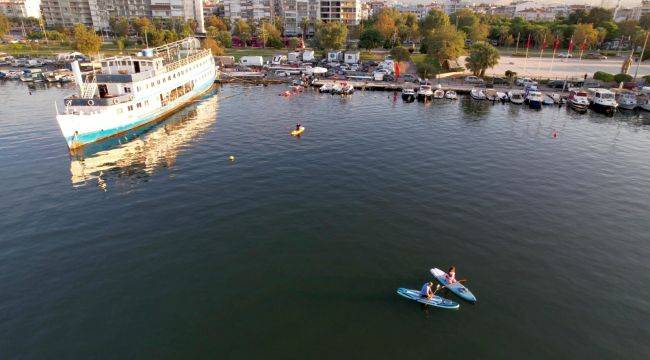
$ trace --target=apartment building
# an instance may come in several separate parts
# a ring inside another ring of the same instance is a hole
[[[284,22],[285,35],[301,35],[303,30],[301,25],[304,19],[310,22],[305,35],[313,34],[315,24],[320,18],[320,0],[280,0],[279,3],[280,14]]]
[[[274,0],[223,0],[224,12],[224,16],[232,21],[239,19],[249,20],[249,21],[272,20],[274,17],[276,5]]]
[[[40,10],[40,0],[0,0],[0,13],[8,17],[32,17],[39,18],[41,17]]]
[[[360,0],[320,0],[320,12],[321,20],[325,22],[336,21],[340,21],[347,25],[358,25],[361,19],[361,4]]]

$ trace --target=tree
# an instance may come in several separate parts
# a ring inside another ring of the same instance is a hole
[[[115,36],[120,37],[124,37],[128,35],[130,27],[128,20],[125,17],[121,16],[123,17],[115,18],[111,18],[110,25],[111,30]]]
[[[463,31],[467,34],[470,34],[472,28],[479,23],[479,19],[477,15],[472,11],[468,9],[461,9],[451,15],[451,22],[457,25],[458,29]]]
[[[368,50],[379,47],[385,41],[380,31],[372,27],[371,27],[364,30],[361,34],[359,40],[359,47]]]
[[[577,10],[570,13],[567,19],[567,24],[575,24],[584,23],[588,22],[588,15],[586,11],[582,9]]]
[[[469,55],[466,59],[466,67],[472,71],[475,76],[484,76],[486,69],[494,67],[497,64],[500,57],[498,51],[491,45],[485,42],[477,42],[471,46]]]
[[[0,15],[0,37],[4,36],[4,35],[10,31],[10,25],[9,21],[5,15],[1,14]]]
[[[395,23],[395,19],[390,8],[384,8],[377,14],[376,19],[374,23],[374,27],[381,33],[383,38],[387,40],[391,39],[397,35],[397,27]]]
[[[133,26],[140,37],[145,36],[145,33],[148,33],[155,29],[155,28],[152,24],[149,18],[143,17],[139,18],[136,18],[133,22]]]
[[[426,17],[421,21],[419,28],[420,32],[422,36],[426,36],[433,31],[450,25],[450,20],[448,15],[442,11],[435,9],[431,9],[428,13]]]
[[[342,48],[345,44],[347,38],[347,34],[348,30],[344,23],[338,22],[330,22],[323,24],[319,25],[315,36],[316,42],[320,48],[325,49],[338,49]]]
[[[125,48],[125,39],[122,37],[118,37],[114,42],[117,48],[120,53],[124,53],[123,52]]]
[[[236,20],[235,25],[234,23],[233,35],[237,36],[243,43],[244,41],[244,46],[246,46],[246,42],[250,40],[252,36],[251,32],[250,27],[247,22],[240,18]]]
[[[474,26],[469,29],[468,37],[474,42],[479,41],[484,41],[486,40],[489,33],[489,26],[488,24],[480,23],[476,23]]]
[[[301,41],[299,38],[293,37],[289,39],[289,46],[291,49],[295,49],[300,47],[301,43]]]
[[[226,24],[222,19],[215,15],[211,15],[211,16],[207,18],[206,23],[207,27],[213,27],[218,31],[227,31],[228,29],[227,25]]]
[[[390,52],[391,56],[395,61],[400,62],[410,61],[411,57],[410,53],[406,48],[401,46],[398,46],[393,48]]]
[[[305,41],[305,37],[308,31],[310,24],[311,26],[311,20],[307,17],[305,16],[301,18],[300,23],[301,33],[303,41],[303,44]]]
[[[266,47],[268,41],[273,39],[275,46],[273,47],[277,47],[277,42],[281,42],[281,36],[280,32],[275,25],[269,22],[265,21],[260,24],[257,33],[258,37],[263,41],[263,47]]]
[[[429,78],[437,74],[440,70],[440,65],[437,59],[427,56],[424,61],[418,62],[416,65],[417,72],[419,76],[425,79]]]
[[[465,38],[463,33],[456,30],[455,26],[448,25],[434,32],[426,40],[426,45],[427,53],[433,58],[437,59],[439,63],[441,63],[448,59],[456,59],[464,52]]]
[[[612,10],[605,9],[600,7],[591,8],[587,16],[587,22],[591,23],[594,27],[598,27],[603,23],[609,21],[613,19],[613,14]]]
[[[642,15],[639,21],[639,25],[645,30],[649,30],[650,28],[650,13],[645,13],[647,14]]]
[[[623,20],[625,21],[621,21],[618,25],[618,34],[625,37],[632,36],[640,29],[637,22],[632,20]]]
[[[86,28],[83,24],[77,24],[74,28],[75,49],[83,53],[88,54],[96,54],[99,52],[101,45],[101,38],[91,29]]]
[[[215,34],[214,39],[218,42],[221,47],[230,48],[232,47],[232,36],[230,32],[228,31],[220,31]]]
[[[219,45],[214,39],[208,37],[203,40],[202,45],[204,49],[210,49],[212,53],[212,55],[217,56],[221,56],[225,54],[224,50]]]
[[[594,29],[592,24],[578,24],[575,26],[574,39],[574,43],[578,46],[586,42],[587,46],[595,43],[598,36],[598,32]]]

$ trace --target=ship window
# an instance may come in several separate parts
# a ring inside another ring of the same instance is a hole
[[[148,106],[149,103],[148,100],[145,100],[144,105],[147,106]]]
[[[132,111],[133,109],[133,105],[129,105],[128,107],[128,111]]]
[[[127,93],[131,93],[131,88],[129,87],[124,87],[124,92]]]
[[[157,80],[157,84],[160,85],[160,80]]]
[[[136,104],[137,108],[141,108],[142,106],[142,104],[140,103],[138,103]]]

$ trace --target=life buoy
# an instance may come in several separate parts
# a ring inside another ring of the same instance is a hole
[[[94,105],[94,101],[92,100],[88,100],[87,103],[89,106],[93,106]]]
[[[72,105],[72,101],[71,100],[67,100],[66,102],[66,106],[71,106]]]

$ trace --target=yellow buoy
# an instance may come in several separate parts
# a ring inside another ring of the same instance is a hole
[[[229,155],[229,160],[231,161],[235,161],[235,157],[231,155],[230,157]]]

